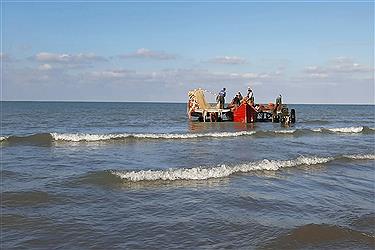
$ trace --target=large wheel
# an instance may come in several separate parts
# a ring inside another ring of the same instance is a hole
[[[279,123],[280,122],[280,118],[279,115],[274,115],[273,118],[273,122],[275,123]]]
[[[291,109],[290,116],[291,123],[295,123],[296,119],[296,116],[295,109]]]

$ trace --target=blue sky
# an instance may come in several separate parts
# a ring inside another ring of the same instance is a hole
[[[301,103],[374,103],[374,4],[370,2],[292,3],[262,2],[232,3],[180,3],[176,2],[142,3],[119,2],[115,3],[58,3],[54,2],[24,3],[5,2],[2,7],[2,40],[3,82],[2,95],[4,100],[69,100],[92,101],[152,101],[185,102],[188,89],[200,87],[216,93],[224,86],[228,89],[229,97],[238,91],[245,91],[249,84],[254,90],[258,102],[270,102],[281,92],[288,102]]]

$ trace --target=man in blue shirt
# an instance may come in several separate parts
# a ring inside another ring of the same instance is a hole
[[[219,105],[220,110],[221,109],[225,108],[224,107],[226,92],[226,88],[223,88],[219,93],[217,97],[217,101]]]

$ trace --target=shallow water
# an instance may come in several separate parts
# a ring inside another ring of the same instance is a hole
[[[1,143],[2,233],[2,248],[136,248],[200,248],[321,249],[373,249],[375,245],[375,108],[369,105],[289,105],[297,110],[297,123],[289,127],[268,123],[246,124],[189,122],[186,117],[186,104],[140,103],[91,103],[3,102]]]

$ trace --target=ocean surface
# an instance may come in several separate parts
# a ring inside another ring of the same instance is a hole
[[[375,249],[375,105],[288,105],[296,109],[297,123],[288,127],[270,123],[242,124],[229,122],[217,123],[189,122],[186,115],[186,104],[158,103],[89,103],[67,102],[1,102],[1,249],[177,249]]]

